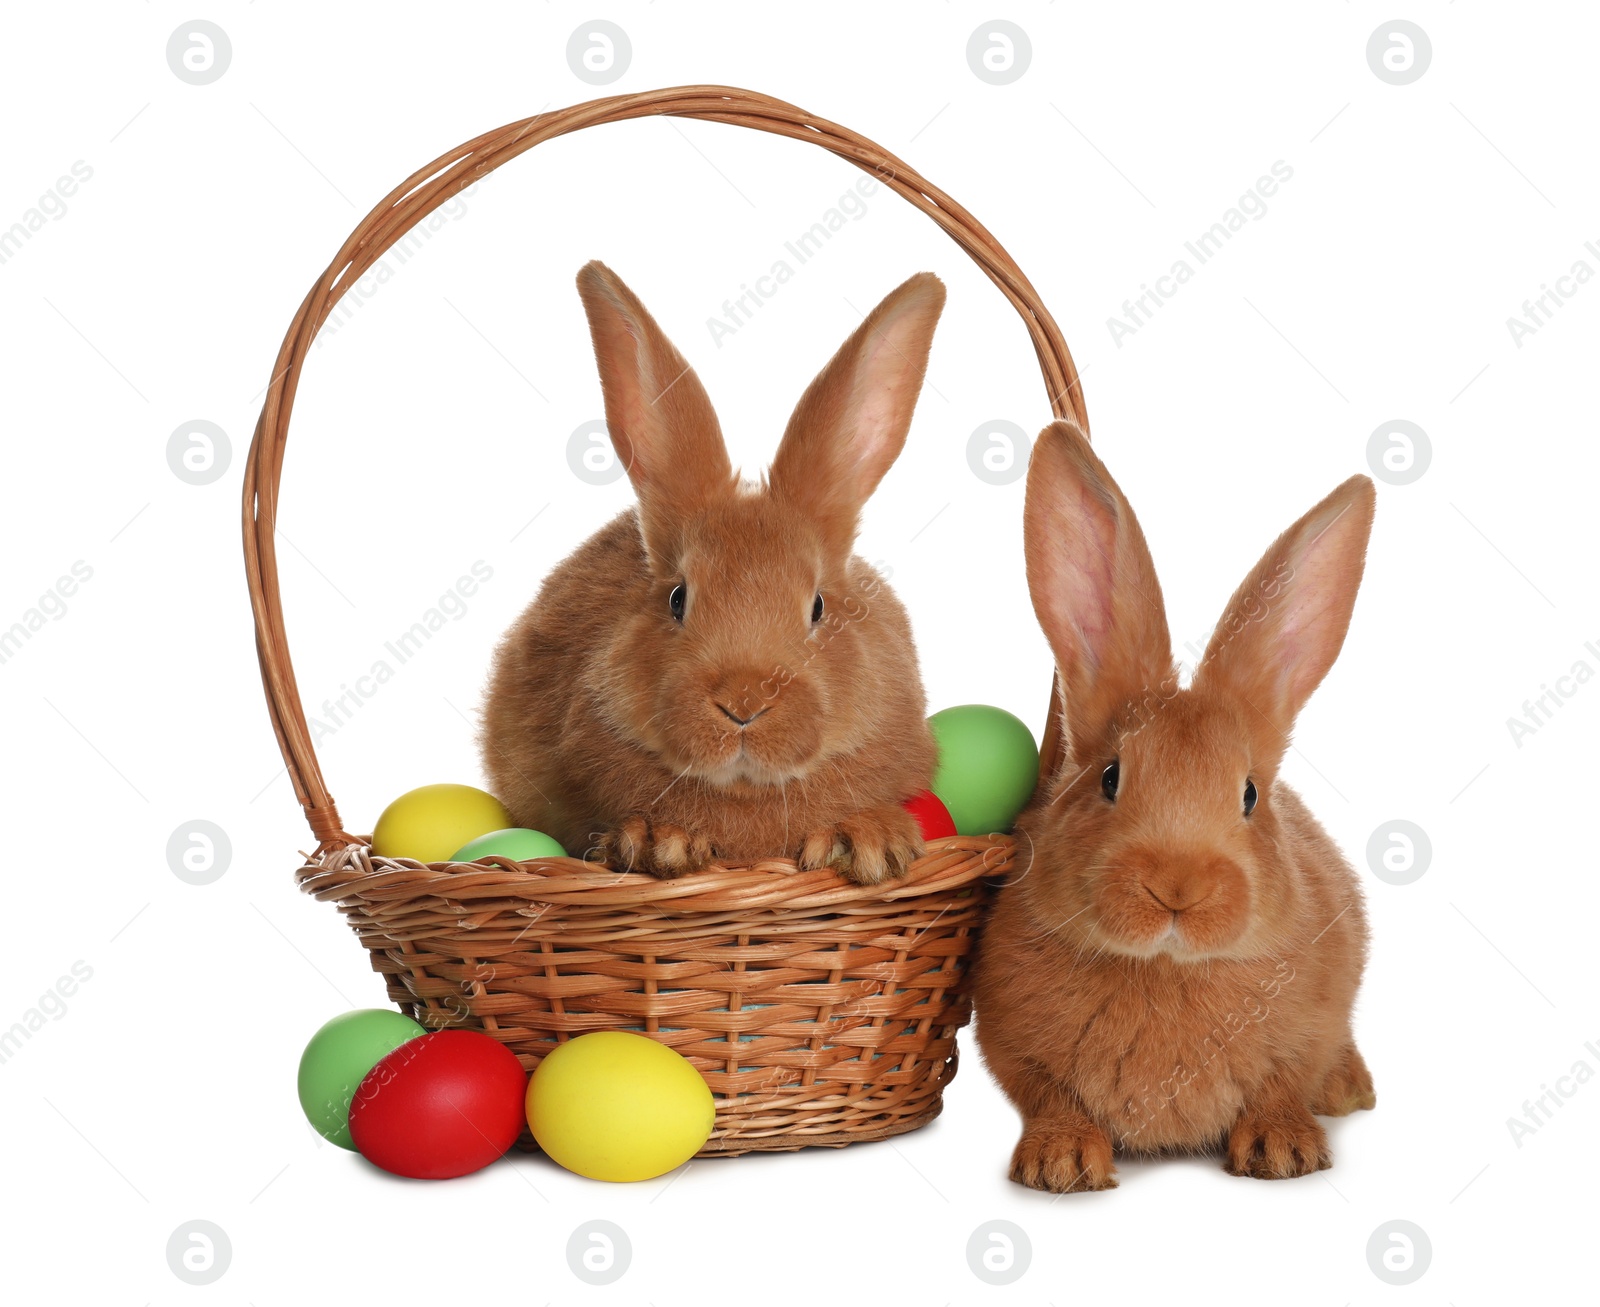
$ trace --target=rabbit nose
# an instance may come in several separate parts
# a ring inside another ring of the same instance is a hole
[[[1181,913],[1209,898],[1217,886],[1215,877],[1198,874],[1190,874],[1164,878],[1154,878],[1140,882],[1144,889],[1163,907],[1175,914]]]
[[[720,702],[716,705],[723,714],[743,728],[767,711],[766,705],[747,716],[741,716],[726,705]]]
[[[752,667],[741,666],[733,669],[723,669],[706,687],[708,699],[723,715],[742,730],[771,707],[776,684],[770,676]]]

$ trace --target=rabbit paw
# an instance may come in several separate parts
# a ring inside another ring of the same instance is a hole
[[[1111,1141],[1098,1126],[1086,1123],[1081,1126],[1056,1126],[1034,1125],[1026,1128],[1013,1153],[1009,1175],[1011,1180],[1024,1186],[1058,1194],[1106,1190],[1117,1187]]]
[[[1311,1105],[1311,1110],[1318,1115],[1331,1116],[1342,1116],[1356,1110],[1375,1108],[1376,1100],[1371,1074],[1358,1050],[1351,1044],[1328,1076]]]
[[[1273,1104],[1246,1107],[1229,1134],[1225,1167],[1230,1174],[1261,1179],[1280,1179],[1301,1177],[1332,1166],[1331,1152],[1325,1131],[1303,1104],[1287,1105]]]
[[[624,819],[616,829],[601,835],[598,848],[604,861],[617,870],[646,873],[661,878],[673,878],[705,869],[712,859],[712,848],[709,840],[675,824],[651,821],[641,814]]]
[[[855,884],[872,885],[903,876],[912,861],[923,853],[923,840],[915,818],[899,804],[862,811],[836,824],[813,831],[804,840],[797,861],[799,869],[807,871],[830,867]]]

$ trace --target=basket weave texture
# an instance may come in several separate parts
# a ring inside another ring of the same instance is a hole
[[[970,1013],[964,980],[988,884],[1011,867],[1013,842],[1003,835],[935,840],[902,880],[871,888],[847,883],[831,871],[802,872],[782,857],[662,881],[568,858],[431,864],[373,856],[368,837],[347,833],[320,771],[288,653],[276,564],[277,497],[293,399],[317,331],[346,291],[409,229],[460,191],[538,143],[586,127],[645,116],[672,115],[752,128],[817,144],[867,171],[933,219],[978,263],[1021,315],[1035,346],[1053,413],[1088,425],[1077,374],[1061,334],[1021,270],[971,215],[900,160],[865,138],[768,96],[728,87],[692,86],[600,99],[517,122],[467,142],[408,177],[360,222],[302,302],[276,360],[246,467],[243,502],[244,552],[264,688],[280,750],[316,844],[296,874],[303,891],[337,905],[385,979],[390,999],[425,1025],[478,1027],[506,1044],[529,1070],[559,1042],[596,1029],[636,1029],[686,1055],[705,1076],[717,1100],[717,1124],[703,1155],[842,1144],[902,1133],[930,1121],[957,1066],[956,1032]],[[1053,690],[1040,767],[1048,775],[1059,762],[1058,692]]]
[[[718,1102],[717,1128],[706,1153],[844,1143],[904,1132],[938,1114],[941,1089],[956,1070],[956,1032],[970,1013],[963,982],[988,876],[1010,864],[1010,840],[997,837],[937,840],[904,880],[886,888],[850,885],[830,871],[800,872],[787,860],[712,869],[675,881],[604,871],[574,859],[434,865],[373,857],[365,843],[326,850],[303,865],[298,878],[304,891],[338,904],[387,981],[390,998],[429,1028],[474,1025],[503,1041],[530,1069],[561,1040],[600,1029],[640,1030],[687,1056],[705,1076]]]

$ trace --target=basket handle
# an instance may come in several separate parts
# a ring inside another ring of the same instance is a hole
[[[1088,420],[1076,369],[1060,331],[1031,284],[995,238],[962,207],[888,151],[856,133],[779,100],[755,92],[723,86],[685,86],[598,99],[512,123],[460,145],[406,178],[360,221],[300,305],[279,352],[249,453],[243,484],[244,553],[261,673],[275,733],[297,796],[319,848],[357,843],[345,830],[323,778],[307,725],[287,645],[276,560],[275,524],[285,442],[301,370],[319,329],[347,290],[413,225],[475,181],[541,142],[591,126],[657,115],[700,119],[764,131],[816,144],[870,173],[928,215],[983,269],[1021,316],[1033,341],[1055,417],[1072,417],[1088,431]],[[1048,780],[1060,763],[1060,686],[1056,678],[1041,749],[1040,775]]]

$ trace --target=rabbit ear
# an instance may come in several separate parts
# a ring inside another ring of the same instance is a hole
[[[1195,685],[1224,689],[1243,700],[1253,720],[1265,719],[1275,745],[1285,744],[1296,715],[1334,662],[1345,638],[1361,576],[1375,508],[1375,491],[1370,477],[1355,476],[1344,482],[1276,540],[1236,592],[1210,641],[1195,676]]]
[[[1062,682],[1066,733],[1075,758],[1087,766],[1097,750],[1116,746],[1110,730],[1119,723],[1125,726],[1128,707],[1141,714],[1175,687],[1175,672],[1161,591],[1143,534],[1128,502],[1075,423],[1061,419],[1042,431],[1031,454],[1024,511],[1024,539],[1028,582],[1036,614],[1052,648]]]
[[[697,510],[733,489],[735,478],[714,410],[696,375],[631,290],[605,265],[595,260],[581,268],[576,281],[589,323],[602,384],[609,435],[638,495],[646,546],[657,557],[671,557],[681,545],[682,527]]]
[[[848,550],[855,538],[861,508],[902,449],[924,377],[934,329],[946,298],[942,282],[931,273],[920,273],[903,283],[874,309],[808,387],[792,415],[769,474],[770,490],[805,511],[835,547]]]

